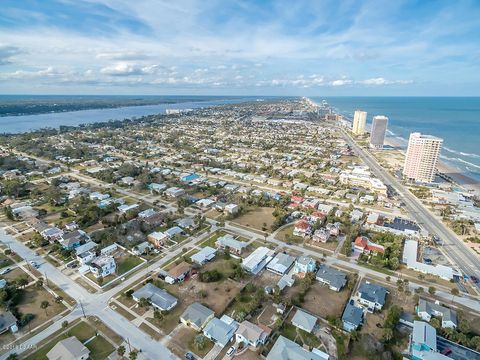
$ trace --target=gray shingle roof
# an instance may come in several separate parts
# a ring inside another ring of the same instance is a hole
[[[363,282],[360,286],[358,290],[362,298],[368,301],[374,302],[383,306],[385,302],[387,292],[387,289],[379,285],[371,283]]]
[[[363,309],[360,308],[355,306],[349,302],[350,303],[347,303],[346,307],[342,316],[342,321],[358,326],[361,324],[363,317]]]
[[[133,297],[137,299],[145,298],[149,300],[153,304],[163,310],[167,310],[176,304],[177,299],[164,290],[157,287],[151,283],[147,283],[147,284],[132,294]]]
[[[181,318],[188,322],[195,324],[198,328],[202,327],[209,317],[213,315],[214,313],[212,310],[197,302],[190,304],[181,316]]]
[[[309,351],[303,348],[296,343],[288,339],[283,336],[279,336],[279,337],[270,351],[265,360],[323,360],[324,358],[319,355]]]
[[[316,317],[305,312],[300,309],[298,309],[296,313],[292,319],[292,323],[294,326],[299,327],[309,332],[311,332],[315,326],[317,319]]]
[[[319,269],[316,274],[317,279],[327,283],[331,286],[335,288],[341,289],[345,285],[347,281],[345,273],[320,263]]]

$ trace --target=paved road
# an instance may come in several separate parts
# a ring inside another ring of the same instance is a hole
[[[448,256],[456,265],[461,272],[470,276],[473,275],[480,276],[480,258],[475,254],[449,229],[438,219],[412,194],[393,176],[389,172],[382,168],[371,154],[357,145],[347,133],[342,131],[347,142],[358,155],[370,168],[375,175],[386,184],[392,186],[401,196],[411,217],[431,234],[439,236],[444,242],[444,250]]]
[[[40,265],[38,269],[45,276],[78,302],[73,311],[53,324],[49,327],[21,344],[19,349],[15,349],[0,356],[2,360],[10,354],[15,352],[19,353],[46,338],[61,328],[61,323],[65,320],[71,321],[83,315],[81,304],[86,315],[96,316],[123,337],[128,339],[133,347],[142,350],[142,354],[148,359],[177,359],[164,345],[148,336],[140,330],[133,324],[108,306],[110,298],[122,290],[136,283],[150,272],[158,269],[161,265],[182,252],[182,248],[200,242],[217,229],[213,225],[210,231],[192,239],[188,242],[184,243],[161,259],[138,272],[108,291],[92,294],[45,260],[39,256],[35,256],[35,252],[13,237],[0,230],[0,240],[27,261],[35,260]]]

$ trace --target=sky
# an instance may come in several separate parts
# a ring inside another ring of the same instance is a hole
[[[361,1],[315,0],[174,0],[2,0],[0,14],[0,94],[53,94],[264,95],[343,96],[480,96],[480,0]]]

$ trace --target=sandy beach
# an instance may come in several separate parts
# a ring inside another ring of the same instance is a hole
[[[468,191],[473,191],[480,192],[480,183],[474,179],[466,175],[459,170],[452,166],[441,161],[439,161],[437,168],[439,172],[440,172],[448,176],[459,186]],[[390,137],[385,137],[385,144],[388,145],[405,154],[406,150],[405,145],[403,144],[397,139]]]

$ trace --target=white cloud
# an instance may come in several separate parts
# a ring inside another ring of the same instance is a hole
[[[331,81],[330,84],[335,87],[338,86],[342,86],[349,85],[353,83],[353,81],[349,79],[345,79],[341,78],[343,79],[339,79]]]
[[[379,77],[375,78],[372,78],[356,82],[359,84],[370,85],[382,86],[381,85],[402,84],[402,85],[414,83],[413,82],[412,80],[388,80],[383,77]]]

